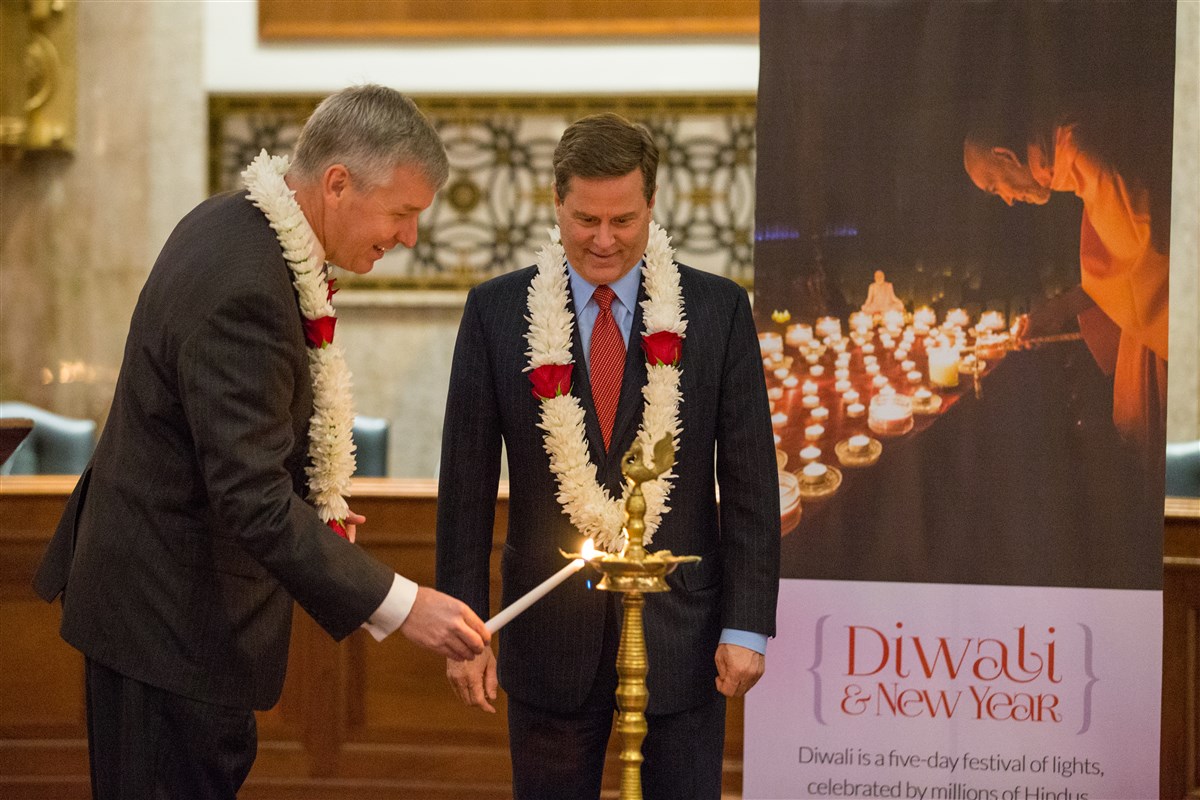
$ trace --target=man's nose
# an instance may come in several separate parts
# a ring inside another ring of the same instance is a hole
[[[595,241],[596,245],[603,249],[614,243],[615,239],[611,225],[607,223],[602,222],[598,227],[595,237]]]
[[[401,223],[396,233],[395,240],[399,243],[410,249],[414,247],[418,238],[418,222],[415,217]]]

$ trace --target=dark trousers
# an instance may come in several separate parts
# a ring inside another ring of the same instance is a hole
[[[233,800],[249,772],[256,754],[257,738],[254,712],[200,702],[133,680],[87,658],[86,663],[87,719],[93,800]]]
[[[508,697],[508,717],[513,775],[514,800],[596,800],[599,796],[607,746],[616,709],[614,692],[618,681],[615,665],[618,643],[616,613],[620,613],[620,602],[609,605],[599,674],[580,710],[566,714],[547,711]],[[647,715],[648,733],[641,747],[644,759],[641,772],[644,800],[720,800],[725,723],[725,698],[714,690],[696,707],[673,714]]]

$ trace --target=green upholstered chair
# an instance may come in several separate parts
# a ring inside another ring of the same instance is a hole
[[[79,474],[86,467],[96,444],[96,423],[91,420],[66,417],[23,402],[0,402],[0,418],[24,418],[32,420],[34,424],[32,431],[0,469],[0,474]]]
[[[1200,498],[1200,440],[1167,444],[1166,467],[1166,496]]]
[[[384,418],[356,416],[352,432],[352,436],[356,449],[356,467],[355,476],[364,477],[387,477],[388,450],[390,423]]]

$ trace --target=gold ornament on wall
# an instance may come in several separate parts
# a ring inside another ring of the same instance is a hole
[[[0,151],[6,159],[13,159],[31,151],[53,151],[68,152],[74,147],[76,94],[75,31],[76,0],[0,0],[0,75]]]

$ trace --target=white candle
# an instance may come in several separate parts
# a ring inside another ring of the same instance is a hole
[[[966,311],[960,308],[956,308],[948,311],[946,317],[946,324],[955,327],[965,327],[969,322],[969,317]]]
[[[809,371],[810,375],[815,377],[819,377],[823,375],[824,371],[824,366],[818,364],[810,366]]]
[[[920,383],[923,376],[921,372],[917,370],[912,370],[907,373],[907,377],[908,381],[912,384],[916,384]]]
[[[773,373],[775,378],[781,380],[785,378],[790,374],[790,370],[786,367],[777,367]]]
[[[851,356],[849,353],[840,353],[835,360],[835,367],[842,369],[847,368],[850,362]]]
[[[827,473],[827,466],[818,462],[814,462],[806,465],[802,472],[802,478],[805,483],[810,484],[820,483],[824,480]]]
[[[875,346],[871,343],[867,343],[862,346],[862,352],[867,355],[875,353]]]
[[[884,387],[888,386],[889,382],[888,378],[882,375],[875,375],[872,380],[872,384],[875,389],[881,389]]]
[[[914,324],[921,324],[927,327],[933,326],[936,322],[936,313],[930,308],[926,306],[922,306],[914,311],[913,318]]]
[[[863,360],[865,365],[878,364],[878,357],[872,354],[868,354],[863,356]]]
[[[850,376],[850,372],[848,368],[844,367],[836,368],[834,375],[836,380],[848,380]]]
[[[849,320],[851,328],[857,332],[864,333],[872,329],[873,323],[871,316],[862,311],[851,313]]]
[[[765,332],[758,334],[761,354],[765,357],[769,357],[771,353],[781,352],[783,347],[783,342],[782,338],[778,333],[772,332]]]
[[[810,463],[820,458],[822,450],[814,445],[809,445],[800,450],[799,455],[800,458],[803,463]]]
[[[900,329],[904,323],[904,314],[900,311],[893,310],[883,313],[883,321],[886,328],[896,330]]]
[[[768,398],[773,401],[776,401],[782,398],[784,391],[782,387],[771,387],[767,389],[768,394]]]
[[[794,375],[790,375],[782,381],[782,386],[788,389],[794,389],[799,383],[799,379]]]
[[[835,390],[839,393],[844,393],[850,390],[852,385],[849,380],[844,378],[836,381],[835,386]]]
[[[850,451],[856,453],[863,453],[868,449],[870,441],[868,436],[859,434],[850,437],[848,441],[848,446]]]
[[[926,388],[919,388],[914,393],[913,398],[921,402],[929,402],[932,398],[932,392]]]
[[[785,426],[788,420],[787,413],[779,412],[772,415],[771,419],[773,428],[777,429]]]
[[[880,372],[880,366],[876,363],[869,363],[865,365],[865,371],[867,375],[874,376],[878,376]]]
[[[930,382],[937,386],[948,387],[958,386],[958,373],[959,359],[958,352],[951,348],[938,347],[928,351],[928,371]]]
[[[489,632],[493,634],[560,584],[584,567],[586,560],[594,556],[596,552],[589,538],[582,547],[581,558],[575,559],[486,622],[485,626]]]
[[[805,361],[810,365],[814,365],[818,362],[820,358],[820,354],[811,352],[805,356]]]
[[[1000,311],[984,311],[977,325],[978,329],[991,332],[1001,330],[1005,328],[1005,319]]]
[[[815,422],[823,422],[828,419],[829,415],[828,409],[822,406],[818,406],[812,410],[810,415]]]
[[[901,364],[901,369],[907,372],[914,370],[916,367],[915,361],[908,359],[904,359]]]
[[[816,333],[824,337],[837,338],[841,336],[841,324],[839,318],[826,316],[818,319],[815,328]]]
[[[849,417],[861,417],[865,411],[865,406],[858,401],[847,406],[846,411],[846,415]]]
[[[802,399],[802,406],[807,409],[812,409],[817,407],[820,403],[819,395],[814,394],[804,395]]]
[[[798,348],[803,344],[812,341],[813,335],[813,331],[811,326],[806,324],[794,324],[787,327],[785,341],[790,346]]]
[[[823,426],[819,424],[814,424],[805,428],[805,438],[810,441],[815,441],[821,438],[824,434],[825,430]]]
[[[871,400],[868,422],[869,428],[874,432],[881,435],[898,435],[908,432],[913,427],[913,417],[910,399],[903,395],[879,395]]]
[[[842,396],[844,403],[851,404],[858,402],[860,395],[856,390],[851,389],[844,392]]]
[[[806,380],[802,387],[803,395],[809,395],[816,394],[818,390],[818,385],[814,381]]]

